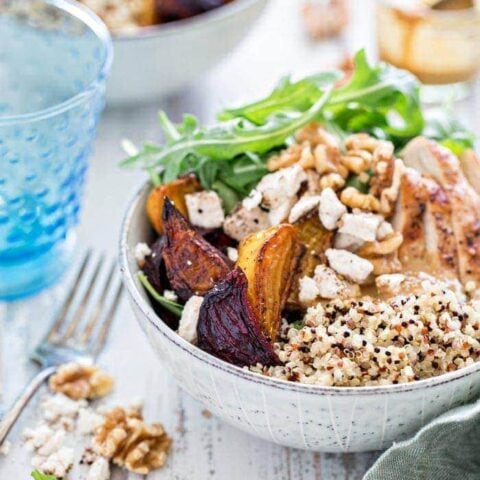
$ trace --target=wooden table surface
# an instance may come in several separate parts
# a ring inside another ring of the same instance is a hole
[[[136,187],[144,178],[143,173],[118,170],[117,163],[123,156],[119,143],[125,136],[138,143],[159,138],[155,112],[162,107],[177,120],[184,111],[194,113],[204,121],[210,121],[220,106],[234,103],[261,93],[272,87],[281,75],[291,72],[295,75],[315,72],[338,62],[346,49],[354,50],[365,45],[371,50],[373,37],[372,0],[351,0],[352,20],[349,30],[340,39],[324,43],[312,42],[304,34],[297,0],[272,0],[264,14],[238,49],[184,93],[144,106],[110,109],[105,112],[100,125],[86,192],[86,201],[79,233],[81,249],[87,244],[107,252],[112,258],[116,255],[119,226],[126,203]],[[180,390],[155,356],[135,321],[127,301],[123,298],[107,345],[98,362],[116,378],[116,389],[107,402],[127,404],[135,397],[144,398],[146,419],[162,422],[174,438],[173,452],[166,467],[148,476],[148,480],[259,479],[348,480],[360,479],[379,454],[325,454],[294,450],[263,441],[237,430],[214,418],[208,418],[203,407]],[[28,354],[47,327],[54,307],[62,297],[65,287],[62,283],[34,298],[11,304],[0,304],[0,412],[10,404],[37,368],[28,360]],[[29,478],[30,458],[21,443],[20,432],[25,426],[34,424],[39,393],[10,436],[14,448],[9,456],[0,459],[1,479],[22,480]],[[113,479],[135,479],[140,477],[115,470]],[[77,480],[84,477],[85,471],[75,469],[68,477]]]

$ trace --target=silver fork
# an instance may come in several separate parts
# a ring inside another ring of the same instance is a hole
[[[31,381],[11,409],[0,423],[0,446],[2,444],[18,418],[30,400],[45,380],[54,373],[59,365],[72,361],[87,363],[92,363],[103,347],[111,325],[124,287],[116,274],[116,263],[113,261],[104,280],[100,281],[101,273],[106,262],[103,255],[95,262],[92,257],[92,251],[88,250],[83,257],[70,289],[54,320],[51,328],[44,338],[33,351],[31,359],[40,365],[42,369]],[[99,295],[95,295],[98,285],[101,285]]]

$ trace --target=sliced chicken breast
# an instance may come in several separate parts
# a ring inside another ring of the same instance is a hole
[[[399,193],[396,204],[392,223],[394,230],[400,232],[403,236],[403,242],[398,251],[399,259],[403,266],[404,271],[416,272],[425,270],[428,266],[426,263],[426,239],[425,228],[423,218],[428,198],[428,194],[420,173],[412,169],[406,169],[400,183]]]
[[[440,184],[450,203],[452,212],[451,219],[456,245],[460,278],[463,284],[473,281],[480,286],[480,198],[466,179],[460,167],[458,159],[447,149],[430,140],[423,137],[417,137],[406,146],[403,153],[404,162],[410,167],[430,176]]]
[[[450,202],[444,190],[434,180],[427,178],[422,179],[427,192],[428,198],[423,217],[426,244],[427,260],[431,268],[425,271],[433,273],[442,278],[447,279],[451,279],[458,278],[459,273],[458,269],[457,252],[457,247],[452,222],[452,214]]]
[[[459,157],[460,163],[462,170],[468,181],[478,194],[480,194],[480,159],[476,152],[470,149],[466,149]]]

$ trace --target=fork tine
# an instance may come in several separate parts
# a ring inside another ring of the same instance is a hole
[[[80,336],[80,343],[87,343],[90,336],[94,330],[101,313],[102,309],[110,289],[111,282],[113,278],[115,272],[116,266],[116,261],[112,261],[112,263],[108,273],[104,281],[103,290],[95,305],[88,321]]]
[[[62,337],[62,341],[65,342],[72,337],[75,332],[78,325],[85,316],[85,311],[87,307],[88,303],[93,291],[103,264],[105,259],[105,255],[103,253],[98,260],[96,265],[94,271],[89,280],[89,284],[78,304],[78,307],[73,318],[69,324],[63,336]]]
[[[83,275],[85,271],[90,259],[92,254],[92,250],[88,249],[85,253],[81,262],[81,266],[78,270],[74,280],[72,281],[72,285],[66,296],[64,301],[58,312],[53,324],[50,330],[46,335],[46,339],[51,342],[54,341],[55,337],[58,333],[64,321],[73,301],[74,295],[79,282]]]
[[[104,345],[114,318],[117,309],[120,301],[124,286],[120,279],[117,289],[113,298],[111,302],[109,310],[104,318],[104,323],[103,323],[97,338],[94,343],[92,349],[94,357],[95,359],[99,353],[102,349]]]

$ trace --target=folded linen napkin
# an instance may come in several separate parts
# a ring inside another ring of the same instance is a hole
[[[395,444],[383,454],[365,475],[363,480],[480,480],[480,400],[475,403],[454,409],[436,419],[421,429],[413,438]]]

